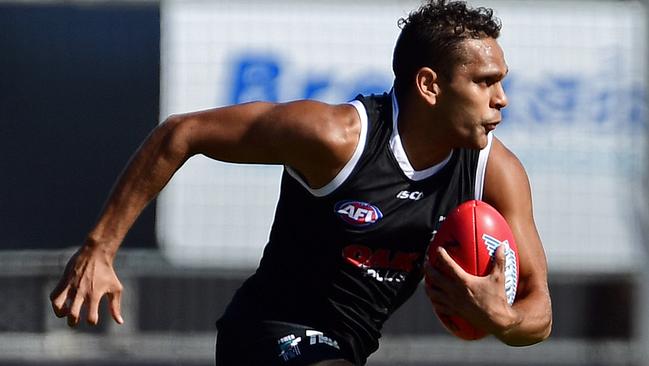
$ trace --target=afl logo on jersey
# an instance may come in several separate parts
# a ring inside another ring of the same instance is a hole
[[[345,222],[353,226],[360,227],[372,225],[380,220],[383,216],[379,208],[368,203],[357,201],[339,201],[334,208],[336,214]]]

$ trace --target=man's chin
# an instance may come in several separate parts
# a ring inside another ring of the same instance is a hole
[[[466,148],[471,149],[477,150],[481,150],[487,147],[488,141],[488,139],[487,134],[480,134],[471,139],[467,141]]]
[[[459,148],[463,148],[477,150],[482,150],[487,146],[488,142],[488,133],[483,130],[479,131],[475,131],[474,133],[467,134],[458,138],[455,146]]]

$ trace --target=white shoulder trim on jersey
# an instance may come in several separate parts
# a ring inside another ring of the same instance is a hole
[[[286,171],[295,179],[307,190],[316,197],[323,197],[331,193],[343,184],[350,175],[360,159],[365,146],[368,127],[368,119],[367,112],[362,102],[355,100],[348,103],[356,109],[360,117],[361,129],[358,143],[352,156],[350,159],[336,176],[328,183],[324,186],[316,189],[309,187],[307,183],[303,180],[299,173],[287,166],[285,166]]]
[[[394,90],[391,91],[392,98],[393,114],[392,126],[393,124],[392,134],[390,138],[389,146],[401,169],[408,178],[414,181],[420,181],[432,176],[445,167],[452,157],[452,152],[441,162],[423,170],[418,171],[413,168],[406,154],[402,144],[398,128],[398,114],[399,110],[396,97]]]
[[[475,199],[482,200],[483,193],[484,187],[484,182],[488,158],[492,144],[493,136],[492,132],[489,132],[487,136],[488,141],[486,147],[480,151],[476,170],[475,193]]]

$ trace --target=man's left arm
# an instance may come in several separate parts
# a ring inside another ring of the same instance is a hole
[[[519,282],[516,300],[512,306],[508,305],[504,290],[504,270],[505,264],[504,251],[501,245],[496,252],[494,266],[487,276],[473,276],[462,269],[442,247],[438,248],[437,258],[434,265],[426,268],[427,283],[434,283],[436,286],[426,286],[427,293],[438,313],[459,316],[496,337],[506,344],[514,346],[523,346],[541,342],[549,336],[552,324],[552,312],[547,280],[547,267],[545,255],[533,217],[531,192],[527,175],[519,160],[495,138],[487,163],[483,196],[483,200],[493,206],[504,216],[512,230],[517,244],[519,257]]]
[[[552,320],[551,303],[547,280],[547,265],[545,253],[534,220],[530,185],[526,172],[519,160],[498,139],[494,138],[486,170],[483,196],[483,200],[493,206],[504,216],[513,232],[518,247],[520,264],[519,275],[519,284],[516,300],[512,307],[515,322],[501,329],[496,328],[492,333],[506,344],[513,345],[527,345],[539,342],[547,338],[551,332]]]

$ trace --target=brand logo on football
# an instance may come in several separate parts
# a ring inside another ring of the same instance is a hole
[[[501,241],[494,237],[487,234],[483,234],[482,238],[490,256],[493,258],[496,250],[502,244],[505,248],[505,291],[508,303],[513,304],[516,295],[517,287],[518,270],[516,263],[516,253],[510,248],[508,240]]]

